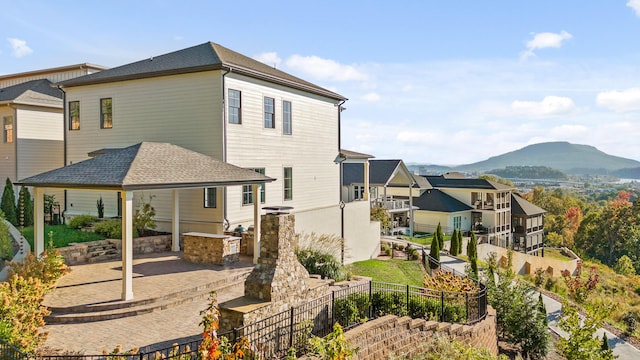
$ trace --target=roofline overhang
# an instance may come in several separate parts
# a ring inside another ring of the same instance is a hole
[[[78,69],[93,68],[99,70],[105,70],[110,68],[99,65],[87,63],[82,63],[80,64],[75,64],[71,65],[52,68],[42,69],[31,71],[24,72],[20,73],[9,74],[0,76],[0,80],[5,80],[13,78],[17,78],[26,76],[30,76],[49,73],[54,72],[68,71],[69,70]]]
[[[277,180],[273,178],[256,181],[251,180],[247,181],[233,181],[202,183],[187,183],[165,184],[140,184],[132,185],[110,184],[79,184],[57,183],[36,183],[19,181],[14,183],[14,185],[21,186],[29,186],[41,188],[75,189],[78,190],[99,190],[122,191],[160,190],[184,189],[191,188],[219,187],[261,184]]]
[[[134,80],[157,77],[192,73],[219,70],[226,70],[231,72],[235,72],[255,78],[301,90],[330,98],[337,100],[344,101],[349,99],[339,94],[326,90],[298,83],[252,70],[230,63],[215,64],[198,66],[177,69],[173,69],[112,77],[100,79],[91,79],[87,80],[77,79],[72,79],[53,84],[59,87],[66,88],[79,86],[103,84],[115,82]]]

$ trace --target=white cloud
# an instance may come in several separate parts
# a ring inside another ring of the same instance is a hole
[[[597,93],[596,101],[597,105],[619,112],[636,111],[640,110],[640,88],[630,88],[630,89],[619,91],[615,90]]]
[[[626,5],[627,6],[633,9],[636,14],[636,15],[640,16],[640,0],[629,0]]]
[[[545,96],[542,101],[537,102],[535,101],[524,101],[516,100],[511,103],[511,110],[519,115],[529,117],[543,117],[568,114],[577,109],[572,99],[567,97],[551,96]]]
[[[17,57],[18,58],[31,54],[33,51],[27,44],[25,40],[23,40],[15,38],[7,38],[7,40],[10,44],[12,51],[13,56]]]
[[[286,60],[286,65],[291,68],[318,79],[325,80],[339,81],[362,80],[367,80],[367,75],[354,67],[355,66],[341,64],[333,60],[325,59],[315,56],[307,56],[293,55]]]
[[[542,49],[547,48],[561,48],[563,41],[571,39],[573,37],[569,32],[563,31],[559,33],[554,33],[546,32],[534,34],[533,39],[529,40],[526,44],[527,49],[521,53],[521,59],[525,60],[530,57],[535,55],[534,50]]]
[[[258,55],[254,57],[254,59],[270,66],[277,67],[281,64],[282,60],[277,54],[276,52],[266,52],[264,53],[258,54]]]
[[[368,93],[362,96],[362,99],[368,102],[376,102],[380,101],[381,97],[380,95],[374,92],[370,93]]]

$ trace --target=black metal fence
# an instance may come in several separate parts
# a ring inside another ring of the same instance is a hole
[[[295,348],[299,355],[308,352],[308,339],[312,336],[324,337],[331,332],[334,324],[339,323],[346,329],[354,327],[368,320],[391,314],[438,321],[466,324],[472,324],[485,319],[487,307],[486,288],[479,282],[479,291],[459,293],[435,290],[406,285],[392,284],[380,282],[367,282],[334,291],[326,295],[241,328],[219,334],[233,343],[244,337],[249,341],[254,351],[260,353],[265,359],[280,358],[285,356],[289,348]],[[0,360],[24,360],[28,359],[45,360],[142,360],[169,359],[194,360],[198,358],[197,349],[201,341],[194,341],[147,353],[103,355],[78,355],[40,356],[33,357],[22,353],[4,342],[0,342],[1,349]]]

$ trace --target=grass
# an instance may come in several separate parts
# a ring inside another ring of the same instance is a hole
[[[54,248],[58,248],[67,246],[71,243],[78,243],[105,239],[105,237],[95,233],[82,231],[70,228],[65,225],[45,225],[44,234],[45,232],[45,243],[48,243],[49,239],[49,233],[53,231],[53,236],[52,236]],[[33,243],[34,234],[33,227],[25,227],[23,233],[24,237],[29,243],[33,249],[34,244]]]
[[[545,248],[544,251],[544,257],[547,258],[565,261],[569,261],[573,260],[572,258],[565,255],[564,255],[560,249],[550,248]]]
[[[423,278],[426,273],[420,262],[396,259],[382,260],[373,259],[354,263],[348,266],[348,269],[355,275],[371,277],[375,281],[399,284],[407,284],[421,287],[423,282]]]

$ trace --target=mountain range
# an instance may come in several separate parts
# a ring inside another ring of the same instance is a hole
[[[454,166],[428,165],[418,164],[408,164],[409,170],[417,170],[418,172],[441,173],[448,171],[473,172],[484,173],[494,169],[501,169],[510,166],[544,166],[559,170],[570,175],[608,175],[625,178],[640,178],[640,161],[611,155],[605,153],[592,146],[587,145],[573,144],[566,142],[547,142],[527,146],[518,150],[491,157],[485,160],[469,164]]]

